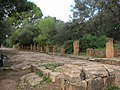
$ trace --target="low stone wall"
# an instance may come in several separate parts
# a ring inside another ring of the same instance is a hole
[[[90,48],[88,48],[87,51],[87,56],[97,57],[101,58],[105,58],[106,56],[106,51],[104,50],[98,50]],[[120,57],[120,51],[118,50],[114,50],[114,57]]]
[[[116,59],[108,58],[92,58],[94,59],[90,59],[89,61],[96,62],[98,62],[102,64],[106,64],[113,65],[120,66],[120,59]]]

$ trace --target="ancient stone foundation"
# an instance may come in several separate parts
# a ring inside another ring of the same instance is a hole
[[[93,63],[89,64],[84,63],[80,62],[82,63],[70,64],[64,65],[64,66],[61,71],[61,86],[62,90],[103,90],[108,86],[114,85],[115,83],[115,73],[114,75],[112,68],[111,70],[99,64],[100,65],[96,64],[91,64]]]
[[[55,67],[55,71],[49,69],[44,67],[45,65],[46,64],[38,65],[32,65],[31,68],[33,72],[37,72],[38,73],[40,72],[47,77],[51,79],[54,84],[61,88],[61,90],[105,90],[106,88],[106,87],[114,85],[120,88],[120,68],[118,65],[117,67],[109,65],[101,64],[100,64],[93,62],[76,61],[74,62],[69,63],[71,64],[66,64],[61,67],[62,66],[59,66]]]

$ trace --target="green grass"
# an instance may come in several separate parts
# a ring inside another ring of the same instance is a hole
[[[43,76],[43,81],[48,82],[46,83],[51,83],[52,81],[52,80],[45,76]]]
[[[37,73],[39,72],[35,73],[40,76],[38,77],[42,77],[44,82],[51,83],[52,81],[52,80],[45,76],[44,76],[42,72]]]
[[[120,90],[118,87],[114,86],[107,86],[105,90]]]
[[[40,64],[39,67],[45,67],[45,68],[50,70],[55,71],[57,66],[56,64]]]
[[[54,71],[56,68],[56,64],[46,64],[45,67],[47,69]]]

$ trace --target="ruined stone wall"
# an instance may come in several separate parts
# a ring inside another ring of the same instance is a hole
[[[91,49],[87,49],[86,54],[87,52],[87,56],[97,57],[101,58],[105,58],[106,56],[106,51],[104,50],[99,50],[93,49],[89,48]],[[114,50],[114,57],[120,57],[120,51],[118,50]]]

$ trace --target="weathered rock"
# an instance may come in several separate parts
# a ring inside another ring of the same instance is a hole
[[[66,81],[64,90],[86,90],[87,88],[87,82],[85,81],[80,81],[82,82],[72,83],[67,82]]]
[[[116,72],[118,73],[115,73],[115,85],[120,88],[120,72]]]
[[[56,80],[60,79],[59,78],[60,72],[50,72],[50,74],[49,78],[52,79],[52,82],[58,82]]]
[[[92,64],[94,65],[88,65],[83,67],[83,69],[86,75],[86,78],[89,79],[100,77],[103,77],[108,76],[108,73],[105,68],[101,65],[97,64]]]
[[[104,82],[102,78],[98,77],[100,78],[93,79],[89,79],[85,80],[87,81],[87,86],[88,84],[87,89],[88,90],[102,90],[103,86],[104,86],[103,83]]]
[[[82,67],[75,65],[68,64],[66,65],[62,68],[61,72],[64,76],[64,79],[67,80],[68,80],[72,83],[73,82],[80,81],[80,72],[82,71]]]
[[[25,83],[35,87],[34,86],[40,84],[44,80],[41,78],[36,74],[35,73],[29,73],[29,74],[25,75],[23,77],[21,77],[21,79],[20,79],[22,83]],[[20,84],[23,85],[23,84]],[[24,85],[25,85],[25,84]]]

